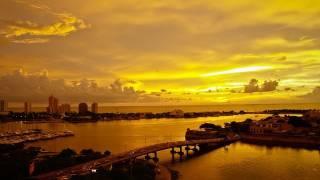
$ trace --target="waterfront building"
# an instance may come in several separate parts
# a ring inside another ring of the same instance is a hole
[[[93,103],[91,106],[91,112],[94,113],[98,113],[98,103]]]
[[[251,134],[264,134],[264,127],[263,127],[259,124],[257,123],[255,123],[251,125],[250,124],[249,131]]]
[[[88,112],[88,105],[85,103],[80,103],[78,107],[79,114],[84,114]]]
[[[8,104],[6,100],[0,100],[0,112],[7,112],[8,110]]]
[[[274,133],[278,133],[276,134],[283,133],[288,133],[286,132],[291,131],[295,128],[290,124],[288,123],[289,117],[287,116],[282,117],[280,116],[272,116],[267,118],[266,118],[259,121],[255,121],[251,124],[249,128],[249,132],[252,134],[257,134]]]
[[[32,109],[32,107],[31,102],[24,102],[24,112],[26,113],[30,113]]]
[[[48,100],[49,102],[49,106],[47,108],[47,112],[50,113],[55,114],[53,113],[58,113],[59,109],[58,100],[57,98],[51,95]]]
[[[59,113],[63,114],[66,113],[70,113],[71,111],[71,105],[69,104],[61,104],[59,107]]]

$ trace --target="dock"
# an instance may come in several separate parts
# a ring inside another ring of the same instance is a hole
[[[0,134],[0,144],[16,144],[33,142],[45,140],[49,140],[58,138],[63,137],[67,137],[74,136],[74,133],[70,131],[66,131],[56,132],[50,131],[46,132],[42,130],[36,129],[32,130],[29,130],[13,132],[8,132]]]

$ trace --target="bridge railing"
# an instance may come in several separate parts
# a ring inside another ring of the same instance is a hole
[[[215,139],[197,140],[181,141],[163,142],[158,144],[148,145],[144,147],[137,148],[121,153],[120,153],[103,158],[81,164],[52,172],[34,177],[37,179],[45,179],[55,177],[70,176],[75,173],[80,174],[88,172],[93,168],[106,166],[119,162],[134,158],[151,153],[155,152],[160,151],[174,147],[179,147],[189,145],[196,145],[208,143],[213,143],[226,142],[226,139],[222,138],[217,138]],[[233,140],[229,140],[230,142]]]

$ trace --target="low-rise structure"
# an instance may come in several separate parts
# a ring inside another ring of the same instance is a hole
[[[294,129],[294,127],[290,124],[288,123],[289,119],[288,115],[283,117],[279,116],[272,116],[265,119],[263,119],[259,121],[255,121],[250,125],[249,132],[252,134],[256,134],[275,133],[286,133]]]

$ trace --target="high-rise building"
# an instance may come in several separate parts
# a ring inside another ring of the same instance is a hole
[[[49,106],[47,108],[47,112],[50,113],[58,113],[59,108],[58,107],[58,99],[55,97],[51,95],[48,100],[49,100]]]
[[[32,108],[31,102],[25,102],[24,105],[24,112],[26,113],[30,113]]]
[[[88,112],[88,105],[85,103],[80,103],[78,109],[79,107],[78,112],[79,110],[79,114],[84,114]]]
[[[0,112],[4,112],[8,111],[8,105],[7,101],[4,100],[0,100]]]
[[[66,113],[70,113],[71,112],[71,108],[70,104],[61,104],[59,107],[59,113],[63,114]]]
[[[91,112],[94,113],[98,113],[98,103],[93,103],[91,106]]]

